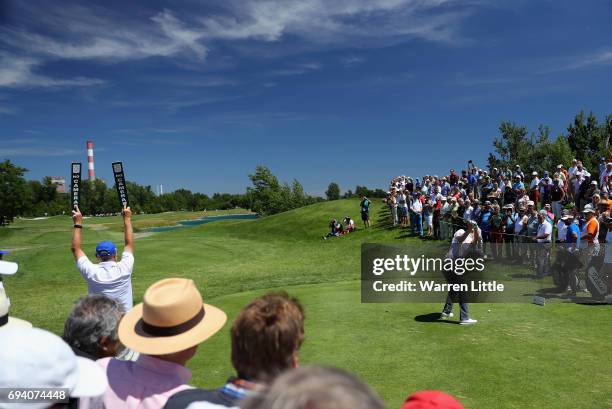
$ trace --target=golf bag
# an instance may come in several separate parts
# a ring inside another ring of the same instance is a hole
[[[603,261],[603,257],[593,257],[590,261],[587,267],[585,280],[587,289],[591,294],[594,299],[599,301],[604,300],[607,295],[612,291],[612,278],[607,266]]]
[[[564,292],[568,287],[571,279],[577,280],[577,274],[570,274],[570,272],[577,273],[582,266],[578,251],[573,250],[569,247],[563,245],[557,247],[555,261],[551,267],[553,282],[558,292]],[[574,283],[573,289],[579,283]]]

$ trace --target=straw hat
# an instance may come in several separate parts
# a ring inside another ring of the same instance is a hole
[[[11,328],[21,327],[30,328],[33,326],[30,322],[17,318],[9,316],[10,302],[6,295],[4,290],[0,289],[0,331]]]
[[[129,348],[137,352],[150,355],[160,355],[178,352],[199,344],[213,335],[221,329],[227,320],[226,314],[218,308],[208,304],[204,304],[200,293],[192,280],[180,278],[170,278],[158,281],[149,287],[144,294],[143,302],[137,305],[125,314],[119,325],[118,332],[120,341]]]

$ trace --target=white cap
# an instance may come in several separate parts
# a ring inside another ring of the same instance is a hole
[[[595,213],[595,211],[592,205],[591,204],[587,204],[582,211],[584,213]]]
[[[27,321],[9,316],[10,302],[5,293],[4,289],[0,289],[0,333],[11,328],[24,327],[31,328],[32,324]]]
[[[538,174],[538,172],[537,171],[533,171],[532,174],[533,176],[537,176]]]
[[[13,262],[6,261],[0,260],[0,274],[5,275],[11,275],[15,274],[18,270],[18,264]]]
[[[89,397],[100,396],[106,391],[108,384],[104,370],[92,360],[76,356],[68,344],[55,334],[38,328],[16,328],[1,332],[0,340],[0,387],[21,388],[25,387],[36,388],[68,388],[70,397]],[[44,408],[49,406],[49,403],[38,405],[29,405],[28,407]],[[6,407],[0,403],[0,408]]]
[[[532,200],[528,201],[527,205],[530,206],[534,206],[534,204],[535,206],[534,201],[530,201]]]

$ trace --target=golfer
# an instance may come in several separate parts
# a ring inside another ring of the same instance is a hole
[[[72,243],[72,252],[76,261],[77,267],[81,274],[87,282],[89,294],[103,294],[119,302],[125,312],[132,310],[133,302],[131,278],[134,264],[133,247],[133,233],[131,221],[131,212],[130,207],[125,207],[122,211],[124,226],[124,235],[125,245],[120,262],[117,261],[117,249],[113,242],[105,241],[98,244],[96,248],[96,257],[100,264],[93,264],[81,249],[81,235],[83,218],[78,206],[72,213],[74,224]]]
[[[448,257],[454,259],[472,257],[477,248],[481,248],[482,244],[481,232],[475,221],[468,221],[466,230],[460,229],[456,232],[452,240],[451,247]],[[469,309],[466,300],[466,293],[462,291],[449,290],[445,304],[440,318],[445,319],[453,317],[452,309],[454,299],[458,298],[460,306],[460,324],[463,325],[477,324],[477,320],[468,318]],[[463,275],[459,275],[455,273],[451,272],[447,277],[450,284],[463,284]]]

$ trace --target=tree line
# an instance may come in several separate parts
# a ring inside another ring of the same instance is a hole
[[[169,211],[199,211],[215,209],[224,210],[238,207],[251,210],[262,215],[269,215],[314,203],[324,199],[307,195],[298,180],[293,180],[292,185],[280,183],[276,176],[266,167],[258,166],[253,174],[249,176],[253,186],[247,188],[245,194],[216,193],[211,196],[181,188],[169,193],[158,195],[154,193],[151,186],[145,186],[128,181],[127,188],[132,211],[136,213],[157,213]],[[42,181],[24,179],[27,169],[14,164],[9,160],[0,163],[0,226],[9,225],[17,216],[28,217],[61,215],[70,213],[70,193],[60,193],[49,177],[45,177]],[[100,178],[93,181],[85,180],[81,182],[80,210],[87,215],[106,215],[115,214],[121,210],[115,186],[107,186]]]
[[[600,122],[592,112],[587,115],[582,111],[576,115],[571,123],[567,126],[566,131],[553,138],[549,127],[540,125],[537,132],[529,133],[527,127],[506,121],[502,122],[499,127],[499,136],[494,139],[493,144],[494,152],[490,153],[488,159],[488,164],[490,168],[496,167],[500,169],[513,167],[518,164],[526,172],[537,171],[540,175],[545,171],[554,171],[559,164],[568,167],[573,159],[580,160],[588,171],[595,175],[599,172],[598,168],[602,157],[612,161],[612,115],[608,115]]]

